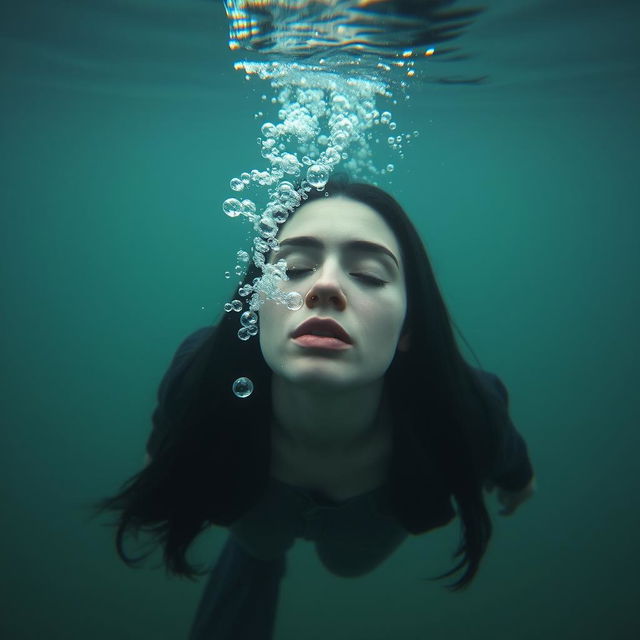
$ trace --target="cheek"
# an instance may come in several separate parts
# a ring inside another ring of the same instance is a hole
[[[362,327],[364,334],[368,336],[371,340],[388,342],[391,348],[393,342],[399,334],[404,320],[405,310],[405,304],[403,296],[397,295],[378,300],[374,303],[370,301],[363,304],[360,310],[361,317],[363,318]]]
[[[265,302],[259,310],[259,326],[260,332],[264,332],[268,333],[272,331],[275,326],[277,326],[277,311],[274,304],[270,302]]]
[[[288,314],[292,314],[292,311],[288,309],[283,305],[267,300],[259,310],[259,328],[260,332],[264,332],[268,335],[273,336],[283,331],[288,319]]]

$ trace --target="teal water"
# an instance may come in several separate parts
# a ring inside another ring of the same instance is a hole
[[[494,495],[487,498],[496,529],[478,576],[467,593],[453,594],[420,578],[445,571],[458,541],[458,523],[409,540],[378,570],[358,580],[340,579],[324,571],[308,543],[299,540],[289,556],[289,571],[282,588],[276,639],[384,640],[631,639],[639,634],[636,540],[639,525],[637,460],[640,407],[636,371],[639,355],[640,267],[638,201],[639,82],[636,2],[565,2],[522,1],[517,12],[504,0],[492,3],[465,37],[463,46],[474,55],[458,72],[491,76],[481,86],[422,85],[393,113],[401,130],[420,129],[385,187],[400,199],[422,234],[453,317],[486,369],[498,373],[510,390],[512,419],[529,444],[539,492],[511,518],[500,518]],[[110,494],[142,465],[157,383],[181,338],[215,318],[235,283],[224,278],[248,229],[221,213],[230,178],[261,164],[256,140],[265,86],[232,70],[238,56],[228,50],[226,18],[221,3],[193,1],[34,1],[0,9],[0,107],[2,346],[2,608],[0,636],[11,640],[132,638],[178,639],[186,636],[203,584],[168,578],[159,569],[130,570],[116,558],[111,530],[87,519],[83,505]],[[219,530],[202,535],[189,557],[205,563],[216,558],[227,534]]]

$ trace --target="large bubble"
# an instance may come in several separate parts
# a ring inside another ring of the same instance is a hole
[[[252,381],[246,377],[240,377],[233,382],[232,388],[234,395],[240,398],[245,398],[249,396],[253,391],[254,386]]]

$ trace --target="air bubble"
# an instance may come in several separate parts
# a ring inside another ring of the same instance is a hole
[[[322,189],[326,184],[329,178],[329,171],[322,165],[315,164],[310,166],[307,172],[307,180],[309,184],[318,189]]]
[[[242,213],[243,208],[242,204],[238,199],[234,198],[230,198],[225,200],[223,204],[223,211],[230,217],[236,217]]]
[[[243,326],[248,327],[251,325],[255,325],[258,321],[258,317],[256,313],[252,311],[246,311],[240,316],[240,321]]]
[[[241,203],[242,207],[244,213],[253,214],[255,214],[256,210],[256,206],[254,202],[253,201],[248,199],[244,199]]]
[[[333,147],[328,147],[325,153],[325,157],[326,161],[333,165],[340,163],[341,156],[339,152]]]
[[[297,310],[301,308],[303,303],[303,299],[301,295],[297,292],[291,292],[286,295],[286,305],[288,309],[293,310]]]
[[[254,387],[253,383],[249,378],[245,377],[240,377],[233,382],[232,388],[234,395],[240,398],[244,398],[249,396],[253,391]],[[242,328],[238,333],[242,332]],[[240,339],[246,339],[245,337]]]
[[[302,165],[298,159],[294,154],[288,153],[283,153],[281,159],[281,169],[286,173],[292,175],[298,175],[302,166]]]
[[[257,229],[262,237],[266,238],[275,236],[278,228],[276,223],[270,218],[263,216],[260,220],[257,226]]]
[[[277,134],[277,129],[272,123],[268,122],[262,125],[261,130],[262,135],[268,138],[274,138]]]
[[[371,144],[385,141],[384,135],[375,135],[374,125],[382,124],[393,130],[397,127],[390,111],[379,112],[376,108],[376,94],[397,103],[385,82],[350,74],[346,77],[328,72],[311,73],[303,62],[277,62],[255,63],[244,62],[242,68],[252,67],[250,74],[271,81],[271,86],[276,92],[274,97],[257,94],[265,102],[270,100],[277,115],[271,122],[259,111],[258,151],[268,165],[244,172],[229,182],[239,200],[230,197],[223,205],[224,212],[231,217],[249,218],[254,236],[250,254],[237,252],[236,271],[255,265],[262,273],[260,278],[254,278],[253,285],[240,286],[236,295],[241,299],[224,308],[249,313],[257,313],[268,298],[295,310],[303,306],[303,296],[297,292],[283,292],[278,283],[287,276],[283,270],[266,261],[266,256],[279,249],[276,237],[279,226],[287,221],[292,212],[306,200],[311,189],[324,190],[333,170],[341,166],[355,178],[366,178],[368,172],[376,176],[393,171],[393,164],[374,166]],[[243,323],[237,336],[244,341],[258,332],[257,323]],[[402,138],[398,138],[394,135],[388,137],[388,148],[402,153]],[[253,200],[243,200],[239,194],[257,187],[264,190]],[[266,191],[266,199],[260,197]]]
[[[254,245],[257,251],[264,253],[268,252],[269,251],[269,247],[267,243],[262,239],[258,237],[257,237],[255,238],[254,239]]]

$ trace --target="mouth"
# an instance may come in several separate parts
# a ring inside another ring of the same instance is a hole
[[[312,334],[303,334],[293,338],[293,341],[298,345],[304,348],[320,349],[341,350],[350,349],[352,345],[338,338],[331,336],[324,336]]]
[[[350,336],[344,328],[335,320],[328,318],[313,317],[308,319],[302,323],[292,332],[291,337],[300,344],[312,346],[332,347],[345,346],[351,346],[352,340]],[[298,340],[304,338],[302,342]]]

